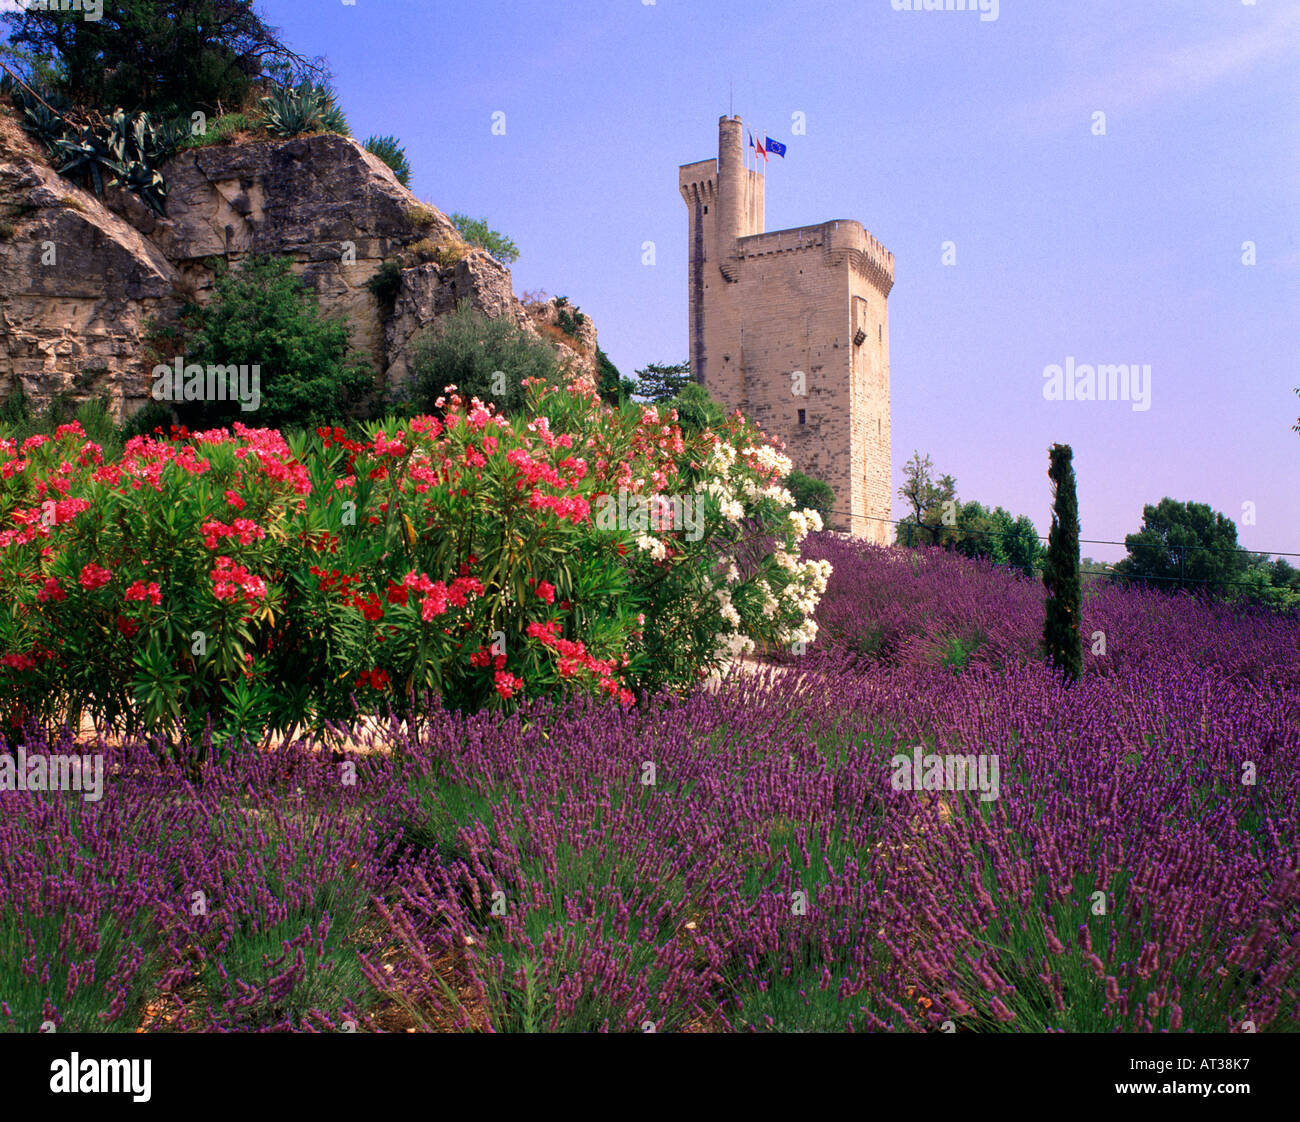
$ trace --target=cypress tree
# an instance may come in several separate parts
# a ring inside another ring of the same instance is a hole
[[[1052,445],[1049,454],[1049,477],[1053,485],[1054,505],[1043,579],[1047,592],[1044,638],[1045,653],[1052,664],[1064,672],[1069,681],[1078,680],[1082,670],[1082,648],[1080,632],[1081,589],[1080,578],[1079,530],[1075,479],[1072,463],[1072,451],[1069,445]]]

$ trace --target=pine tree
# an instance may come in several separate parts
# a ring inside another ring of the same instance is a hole
[[[1071,448],[1067,445],[1053,445],[1049,454],[1049,477],[1053,484],[1054,506],[1043,579],[1047,590],[1044,642],[1045,653],[1053,665],[1064,672],[1068,680],[1076,681],[1082,672],[1082,648],[1080,630],[1081,596],[1077,499]]]

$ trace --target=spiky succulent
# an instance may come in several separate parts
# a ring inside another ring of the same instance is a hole
[[[363,143],[366,150],[379,157],[394,173],[399,182],[404,186],[410,187],[411,168],[404,149],[395,136],[371,136]]]
[[[320,131],[350,135],[350,130],[333,92],[325,86],[305,79],[296,86],[284,85],[274,88],[269,95],[261,99],[266,130],[272,135],[285,138]]]

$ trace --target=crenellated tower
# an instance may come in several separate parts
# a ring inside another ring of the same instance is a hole
[[[679,189],[688,209],[689,352],[693,377],[730,410],[741,409],[767,432],[782,439],[797,469],[828,482],[835,489],[837,514],[832,526],[882,543],[891,540],[891,504],[888,296],[893,284],[893,255],[856,221],[840,220],[775,232],[764,232],[764,175],[745,166],[745,133],[740,117],[724,116],[719,121],[718,157],[679,167]]]

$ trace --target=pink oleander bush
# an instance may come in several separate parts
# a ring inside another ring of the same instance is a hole
[[[22,442],[0,441],[0,708],[13,729],[33,718],[52,724],[88,713],[112,726],[198,740],[209,723],[223,747],[237,737],[315,727],[357,712],[404,711],[411,698],[435,694],[452,708],[498,707],[566,690],[597,692],[629,705],[636,691],[689,688],[741,648],[813,636],[809,618],[826,579],[825,567],[798,560],[799,540],[816,525],[778,485],[789,462],[742,418],[690,438],[653,407],[612,410],[584,383],[530,387],[528,416],[510,420],[453,395],[440,402],[441,414],[369,426],[359,440],[332,429],[290,442],[274,431],[246,427],[131,439],[120,461],[108,463],[75,423]],[[606,495],[671,508],[673,498],[701,503],[699,525],[604,517]]]

